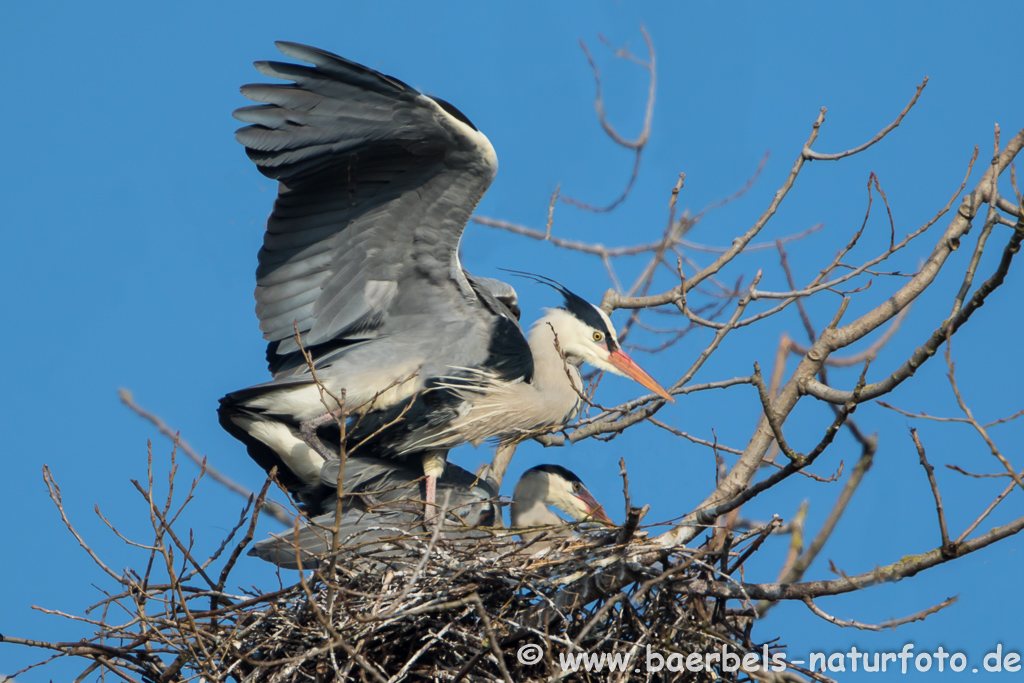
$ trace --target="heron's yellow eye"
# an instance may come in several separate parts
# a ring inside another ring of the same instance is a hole
[[[577,482],[573,484],[573,491],[577,493],[582,489],[581,484]],[[594,335],[597,336],[598,332]]]
[[[596,342],[601,342],[604,338],[604,334],[598,331],[593,332],[593,340]]]

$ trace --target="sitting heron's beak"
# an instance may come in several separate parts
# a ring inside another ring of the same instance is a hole
[[[610,526],[615,526],[614,522],[610,519],[604,511],[602,506],[584,487],[582,490],[574,494],[579,500],[583,502],[589,517],[594,520]]]

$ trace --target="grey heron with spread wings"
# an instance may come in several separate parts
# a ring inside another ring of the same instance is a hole
[[[341,430],[336,418],[343,415],[353,427],[342,445],[360,454],[419,461],[427,477],[427,502],[434,502],[436,479],[443,471],[447,450],[466,441],[477,445],[489,437],[512,442],[541,428],[566,424],[579,410],[580,363],[632,378],[670,402],[673,397],[622,351],[607,313],[550,280],[565,300],[562,308],[549,309],[526,336],[508,305],[504,283],[470,275],[459,261],[459,241],[471,214],[496,175],[497,159],[489,140],[452,104],[424,94],[395,79],[322,50],[287,42],[276,43],[282,54],[313,65],[257,61],[260,74],[291,82],[243,86],[242,94],[260,104],[236,110],[235,117],[248,124],[235,134],[260,172],[280,184],[258,259],[255,301],[273,380],[228,394],[221,401],[220,424],[247,445],[250,455],[268,470],[279,459],[289,464],[280,481],[289,489],[295,473],[315,473],[333,453],[320,438],[323,427]]]

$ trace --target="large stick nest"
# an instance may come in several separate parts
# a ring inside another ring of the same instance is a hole
[[[694,580],[722,580],[722,572],[711,565],[735,553],[661,548],[643,539],[622,543],[629,532],[590,531],[568,538],[543,535],[526,544],[502,533],[479,539],[406,536],[399,541],[345,546],[316,569],[304,571],[298,584],[272,593],[253,592],[241,596],[189,587],[180,583],[128,591],[118,602],[137,618],[121,627],[104,623],[94,643],[103,643],[108,667],[148,681],[234,681],[278,683],[316,681],[396,681],[677,680],[749,680],[749,674],[716,665],[713,671],[678,670],[684,658],[728,651],[739,654],[763,652],[750,638],[753,610],[749,601],[727,610],[725,601],[687,593],[686,584]],[[565,657],[585,654],[629,656],[623,671],[609,671],[610,659],[597,672],[565,670]],[[659,671],[646,671],[648,652],[675,658]]]

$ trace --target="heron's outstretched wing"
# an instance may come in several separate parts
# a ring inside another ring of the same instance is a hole
[[[456,109],[444,101],[424,95],[400,81],[319,49],[278,41],[281,53],[314,66],[258,61],[255,66],[262,74],[293,83],[246,85],[241,90],[247,98],[264,104],[237,109],[235,117],[249,124],[235,135],[263,174],[280,182],[278,196],[268,223],[257,272],[257,313],[268,348],[270,370],[281,377],[304,365],[293,337],[296,322],[304,344],[326,354],[342,346],[402,329],[400,317],[439,313],[440,324],[456,300],[476,300],[458,260],[458,244],[467,220],[496,174],[497,160],[489,141]]]

